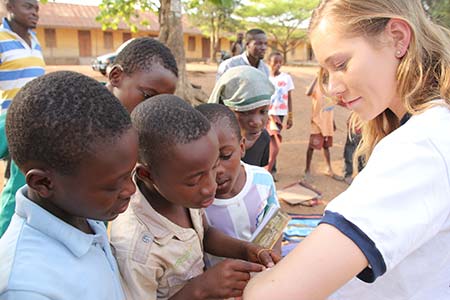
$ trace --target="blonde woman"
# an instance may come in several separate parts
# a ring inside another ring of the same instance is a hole
[[[342,299],[407,300],[450,299],[450,73],[450,40],[449,31],[431,22],[424,12],[419,0],[328,0],[321,3],[314,13],[310,25],[310,39],[318,61],[329,78],[328,84],[323,87],[328,94],[344,102],[363,122],[362,141],[355,156],[363,155],[367,164],[348,189],[327,206],[322,222],[314,232],[276,266],[252,279],[244,292],[244,300],[283,299]]]

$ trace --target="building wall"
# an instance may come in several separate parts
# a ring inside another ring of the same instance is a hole
[[[298,45],[297,45],[295,49],[293,49],[287,53],[287,62],[290,63],[302,62],[307,61],[311,59],[311,51],[312,51],[309,43],[305,42],[302,42]],[[272,46],[270,41],[269,44],[269,48],[267,52],[267,57],[271,52],[276,51],[273,45]]]
[[[220,41],[220,50],[226,51],[230,53],[231,51],[231,43],[229,39],[225,38],[221,38]]]
[[[288,57],[288,61],[306,61],[307,59],[307,44],[303,42],[302,42],[294,49],[290,51],[289,52]]]
[[[90,32],[91,44],[91,56],[80,57],[79,40],[79,29],[55,28],[56,43],[56,47],[49,47],[46,40],[44,27],[40,27],[35,30],[42,47],[45,60],[47,64],[89,64],[95,57],[115,51],[124,41],[124,33],[130,33],[122,30],[111,31],[113,39],[113,47],[109,48],[105,47],[105,36],[104,31],[97,29],[85,30]],[[184,44],[187,61],[198,61],[204,59],[202,51],[202,35],[184,34]],[[144,36],[154,37],[158,37],[158,32],[140,32],[136,33],[131,33],[131,37],[146,37]],[[190,36],[193,43],[189,44]]]
[[[87,57],[80,57],[78,29],[55,28],[56,43],[56,47],[48,47],[45,35],[45,27],[39,27],[36,31],[37,35],[42,47],[44,56],[47,64],[89,64],[95,57],[115,51],[124,41],[124,34],[130,34],[129,32],[123,30],[111,31],[113,39],[113,47],[105,48],[105,36],[104,31],[97,29],[93,29],[89,30],[91,39],[91,55]],[[201,35],[184,34],[184,44],[187,61],[198,61],[210,59],[204,52],[204,47]],[[293,50],[288,53],[287,61],[294,63],[311,59],[311,51],[308,43],[302,42]],[[230,40],[226,38],[221,38],[220,43],[220,49],[230,52]],[[146,36],[157,37],[159,32],[140,32],[131,34],[131,37],[141,37]],[[269,48],[267,52],[268,56],[273,50]]]
[[[67,29],[55,29],[56,39],[56,48],[51,48],[47,47],[44,32],[44,28],[37,28],[36,33],[42,47],[44,57],[48,65],[49,64],[78,63],[79,50],[78,47],[78,34],[77,30]]]
[[[202,47],[202,36],[200,35],[194,35],[184,34],[184,46],[186,58],[188,61],[203,60],[204,58]]]

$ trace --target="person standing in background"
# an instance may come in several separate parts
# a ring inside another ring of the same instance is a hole
[[[232,56],[236,56],[241,54],[244,52],[243,39],[243,33],[238,33],[237,35],[237,39],[232,45],[231,50],[231,54]]]
[[[7,13],[7,17],[3,18],[0,28],[0,103],[1,107],[0,120],[0,158],[9,160],[8,148],[5,131],[5,119],[7,110],[17,92],[28,82],[37,77],[42,76],[45,72],[45,64],[42,53],[42,50],[35,33],[32,30],[36,28],[37,23],[39,19],[39,5],[37,0],[6,0],[1,4],[5,6]],[[15,163],[12,160],[6,167],[5,175],[9,178],[2,192],[0,200],[0,238],[9,224],[15,208],[15,204],[14,197],[17,190],[25,184],[25,178]]]
[[[310,180],[311,174],[311,163],[314,150],[319,150],[323,149],[323,152],[327,167],[324,174],[335,179],[340,179],[332,170],[330,154],[330,149],[333,145],[334,123],[334,104],[331,98],[326,96],[321,90],[318,81],[318,77],[316,77],[307,92],[306,95],[311,97],[312,105],[310,138],[306,156],[306,164],[303,179],[307,181]],[[324,85],[327,82],[323,82]]]
[[[276,169],[275,166],[277,156],[279,152],[282,140],[281,131],[283,127],[283,120],[287,115],[286,124],[286,128],[290,129],[293,124],[292,104],[291,93],[295,88],[291,77],[288,73],[282,72],[280,70],[283,63],[283,56],[278,52],[270,53],[269,60],[269,64],[271,71],[269,79],[275,87],[275,92],[271,98],[271,103],[269,107],[269,120],[267,128],[271,139],[270,144],[270,151],[269,162],[266,168],[271,173],[275,180]]]
[[[216,77],[216,83],[222,75],[229,69],[235,67],[245,65],[252,66],[258,69],[264,73],[268,78],[270,74],[268,66],[263,61],[267,48],[267,37],[264,31],[260,29],[252,29],[247,31],[245,35],[245,51],[240,55],[233,57],[222,62],[219,66]]]
[[[37,0],[9,0],[4,2],[9,16],[3,18],[0,28],[0,94],[1,110],[2,114],[6,112],[13,98],[20,88],[33,79],[45,73],[45,64],[42,53],[42,50],[35,33],[32,30],[36,28],[39,17],[38,13],[39,7]]]

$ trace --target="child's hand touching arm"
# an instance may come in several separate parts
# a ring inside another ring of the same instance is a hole
[[[224,299],[234,297],[240,297],[250,278],[250,272],[259,272],[263,270],[263,266],[258,264],[240,260],[227,259],[219,263],[206,271],[202,274],[192,279],[176,294],[170,298],[170,300],[185,299],[199,300],[204,299]]]
[[[274,266],[281,259],[280,255],[276,252],[275,252],[270,249],[263,248],[255,244],[247,242],[244,242],[246,260],[262,264],[266,267],[270,268]]]

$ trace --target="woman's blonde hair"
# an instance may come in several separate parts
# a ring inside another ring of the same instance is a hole
[[[322,0],[313,13],[309,29],[310,35],[323,18],[330,18],[345,35],[350,37],[359,36],[367,37],[372,41],[382,33],[391,17],[401,19],[408,23],[411,29],[412,36],[408,49],[401,61],[397,70],[397,91],[408,113],[413,114],[419,113],[432,106],[431,99],[444,99],[447,105],[450,105],[450,31],[445,28],[434,23],[428,18],[419,0]],[[369,122],[361,122],[354,113],[351,122],[353,127],[357,124],[362,124],[362,139],[354,155],[354,163],[360,155],[366,162],[378,141],[399,127],[399,120],[393,112],[388,109]]]

